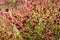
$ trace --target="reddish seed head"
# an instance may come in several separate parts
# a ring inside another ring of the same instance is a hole
[[[45,25],[42,27],[46,28],[48,26]]]
[[[59,25],[59,22],[56,22],[57,25]]]
[[[46,25],[48,25],[48,21],[47,20]]]
[[[44,24],[44,26],[47,26],[48,25],[48,21],[47,20]]]
[[[60,40],[60,35],[58,39],[59,40]]]
[[[55,35],[57,33],[54,31],[52,31],[52,34]]]
[[[25,29],[24,32],[29,33],[29,30],[27,29]]]
[[[60,12],[60,9],[57,10]]]
[[[29,18],[29,15],[26,15],[27,18]]]
[[[56,24],[59,25],[59,21],[60,20],[56,19]]]
[[[33,5],[36,5],[36,2],[32,2]]]
[[[58,19],[60,16],[60,14],[57,14]]]
[[[59,16],[60,18],[60,13]]]
[[[43,33],[44,31],[42,28],[41,32]]]
[[[45,40],[46,37],[44,36],[42,36],[42,40]]]
[[[22,27],[17,23],[15,24],[18,29],[22,29]]]
[[[36,23],[40,22],[38,21],[40,20],[35,20]]]
[[[19,24],[17,23],[14,25],[19,26]]]
[[[36,34],[38,32],[32,31],[31,34]]]
[[[53,21],[56,22],[56,20]]]
[[[9,20],[12,20],[12,18],[9,18]]]
[[[18,18],[16,17],[18,16],[14,15],[15,18]]]
[[[54,0],[50,1],[53,3],[54,3]]]
[[[44,23],[44,18],[42,18],[42,22]]]
[[[35,28],[36,24],[32,24],[32,28]]]
[[[46,13],[46,8],[43,8],[44,13]]]
[[[6,8],[5,11],[8,12],[9,10],[10,9]]]
[[[24,13],[23,9],[20,9],[20,13],[23,14]]]
[[[19,26],[19,24],[17,23],[14,25]]]
[[[54,31],[46,33],[50,36],[52,36],[56,34]]]
[[[11,39],[13,36],[12,32],[9,36]]]
[[[50,30],[46,30],[46,33],[50,32],[48,31]]]
[[[16,3],[19,1],[16,0],[12,0]]]
[[[47,16],[48,19],[50,16]]]
[[[22,21],[23,24],[26,23],[26,19],[25,17]]]
[[[59,16],[57,15],[54,17],[59,18]]]

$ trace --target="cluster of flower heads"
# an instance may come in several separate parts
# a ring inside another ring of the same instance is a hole
[[[0,0],[0,40],[60,40],[60,0]]]

